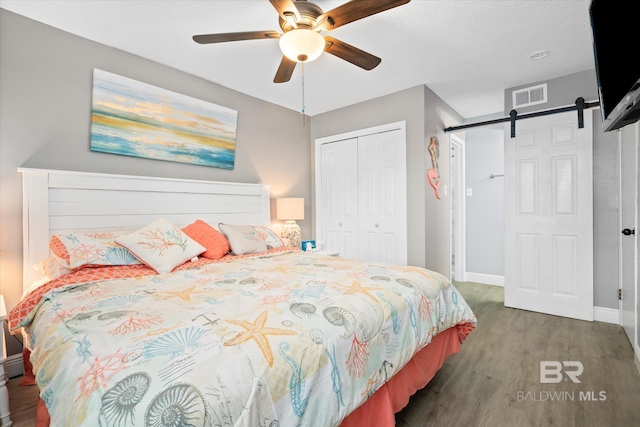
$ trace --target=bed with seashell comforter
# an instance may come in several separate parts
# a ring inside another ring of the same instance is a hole
[[[40,390],[37,426],[290,426],[393,427],[395,413],[408,403],[410,395],[425,385],[477,324],[473,313],[455,287],[439,274],[421,268],[364,262],[303,252],[286,246],[269,228],[271,204],[269,185],[23,168],[23,297],[8,313],[11,332],[23,332],[30,363],[24,363]]]
[[[31,358],[38,385],[53,425],[96,426],[227,426],[337,426],[366,401],[439,334],[453,330],[461,343],[477,324],[473,312],[452,284],[441,275],[422,268],[362,262],[280,248],[262,254],[240,257],[228,256],[216,261],[204,259],[186,264],[167,274],[157,274],[143,265],[80,269],[50,282],[24,298],[10,318],[12,328],[25,328],[33,344]]]

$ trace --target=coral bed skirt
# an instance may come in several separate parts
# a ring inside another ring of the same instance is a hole
[[[390,427],[395,426],[395,413],[400,412],[408,403],[411,396],[417,391],[425,387],[443,365],[448,356],[460,352],[460,340],[455,326],[433,337],[432,342],[414,356],[406,366],[381,387],[361,406],[349,415],[339,427],[358,427],[362,426],[375,427]]]
[[[380,388],[361,406],[353,412],[341,423],[340,427],[358,427],[362,426],[377,427],[390,427],[395,426],[395,414],[403,409],[408,403],[411,396],[417,391],[425,387],[443,365],[448,356],[460,352],[460,340],[455,326],[433,337],[432,342],[414,356],[405,367]],[[43,400],[38,397],[37,410],[37,427],[49,427],[49,415]],[[36,385],[29,360],[29,352],[25,349],[23,356],[25,367],[25,375],[20,385]]]

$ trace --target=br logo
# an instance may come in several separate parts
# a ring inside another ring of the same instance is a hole
[[[582,383],[578,378],[583,372],[584,368],[582,363],[578,361],[540,361],[540,383],[560,383],[563,379],[565,374],[573,383]]]

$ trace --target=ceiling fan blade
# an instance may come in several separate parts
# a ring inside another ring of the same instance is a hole
[[[273,39],[280,38],[281,34],[276,31],[251,31],[245,32],[224,33],[216,34],[194,35],[193,40],[198,43],[203,44],[237,41],[259,39]]]
[[[285,56],[283,56],[281,62],[274,78],[274,83],[283,83],[289,81],[295,69],[297,62],[291,60]]]
[[[297,23],[300,19],[300,15],[298,10],[292,0],[270,0],[270,2],[273,6],[278,12],[282,19],[287,20],[295,28]]]
[[[324,36],[326,44],[325,49],[326,52],[338,57],[366,70],[371,70],[381,63],[381,58],[375,56],[353,46],[329,36]]]
[[[330,30],[360,19],[409,3],[410,0],[381,0],[377,1],[367,0],[351,0],[351,1],[322,14],[316,20],[317,24],[316,27],[325,30]]]

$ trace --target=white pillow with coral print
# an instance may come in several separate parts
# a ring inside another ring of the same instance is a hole
[[[51,280],[58,278],[66,274],[73,272],[75,270],[64,267],[55,257],[51,256],[40,262],[34,265],[32,268],[43,276]]]
[[[266,243],[259,235],[254,226],[246,225],[232,225],[220,223],[218,226],[219,230],[223,233],[229,242],[231,250],[235,255],[242,255],[246,254],[267,252],[268,250]]]
[[[49,245],[51,252],[61,265],[66,268],[73,269],[88,266],[141,264],[129,251],[116,243],[115,239],[132,231],[119,229],[113,230],[101,229],[99,230],[89,230],[73,231],[62,234],[56,234],[51,236]]]
[[[279,248],[284,246],[281,238],[277,236],[277,234],[270,228],[266,226],[254,226],[255,229],[259,236],[264,240],[266,245],[268,249]]]
[[[207,250],[201,245],[181,231],[181,229],[165,219],[161,218],[142,228],[132,233],[117,238],[116,242],[129,250],[141,261],[161,274],[169,272]]]

